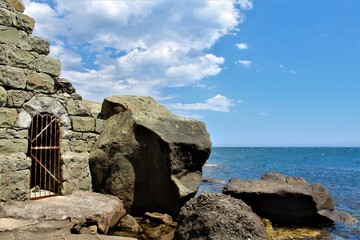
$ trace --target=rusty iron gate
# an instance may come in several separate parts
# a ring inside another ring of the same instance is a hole
[[[41,114],[34,115],[29,132],[29,155],[32,161],[31,170],[30,195],[30,199],[36,199],[59,195],[61,188],[61,183],[60,179],[61,173],[60,148],[60,130],[58,118],[56,116],[45,113]]]

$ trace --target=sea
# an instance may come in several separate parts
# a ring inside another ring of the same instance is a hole
[[[310,183],[318,183],[323,185],[331,194],[337,209],[348,212],[359,221],[354,224],[349,225],[342,223],[337,223],[333,226],[325,228],[331,233],[329,239],[360,239],[360,148],[336,148],[338,147],[326,148],[289,147],[283,148],[241,147],[237,148],[231,147],[224,147],[220,148],[212,148],[212,152],[203,170],[203,179],[214,179],[210,182],[202,182],[200,186],[199,193],[204,192],[221,192],[223,186],[231,178],[237,178],[245,180],[253,180],[258,179],[266,173],[271,171],[275,171],[290,177],[301,177]]]

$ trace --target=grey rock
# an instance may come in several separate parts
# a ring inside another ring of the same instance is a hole
[[[31,50],[36,52],[40,54],[44,54],[46,55],[50,53],[50,43],[46,40],[42,38],[35,36],[31,36],[29,43],[30,41]]]
[[[174,240],[185,240],[190,239],[205,240],[218,240],[225,239],[229,240],[248,239],[268,239],[264,225],[256,214],[252,212],[251,208],[242,201],[223,194],[213,193],[204,193],[187,202],[181,209],[178,219],[178,225],[174,236]]]
[[[4,86],[16,89],[24,89],[26,85],[26,78],[25,71],[22,69],[12,67],[8,66],[0,66],[0,86]]]
[[[0,107],[0,127],[13,127],[15,124],[16,120],[18,116],[16,109],[10,108]]]
[[[60,60],[52,58],[53,57],[40,55],[37,59],[36,57],[36,70],[39,72],[43,72],[56,77],[60,76],[61,67],[61,63]]]
[[[94,132],[95,126],[95,119],[92,117],[83,117],[73,116],[69,118],[71,118],[73,129],[74,131],[85,132]]]
[[[162,106],[156,103],[154,99],[147,97],[118,96],[106,98],[103,103],[100,115],[107,120],[103,129],[91,152],[89,162],[95,191],[113,194],[123,200],[126,207],[131,208],[133,212],[143,213],[147,211],[164,212],[175,216],[183,204],[189,199],[195,195],[201,182],[202,168],[210,153],[211,142],[203,122],[175,116]]]
[[[273,171],[273,172],[266,173],[264,176],[262,176],[260,180],[272,182],[276,182],[294,184],[307,184],[307,181],[304,179],[300,177],[289,177],[279,173]]]
[[[122,202],[117,197],[90,192],[79,191],[67,196],[59,196],[32,201],[14,202],[3,207],[0,212],[0,217],[30,220],[58,220],[60,221],[70,219],[71,221],[96,223],[97,226],[100,233],[107,233],[110,228],[116,226],[120,219],[126,215]]]
[[[0,43],[11,44],[16,44],[18,43],[20,38],[19,35],[19,31],[15,28],[3,26],[0,25]]]
[[[28,140],[26,139],[0,139],[0,156],[3,155],[7,155],[20,152],[25,153],[27,152],[28,144]]]
[[[0,189],[1,187],[0,196],[0,201],[7,201],[11,200],[22,201],[28,199],[29,189],[30,170],[26,169],[27,170],[23,170],[8,172],[0,172]]]
[[[35,57],[29,52],[22,49],[16,48],[15,48],[10,51],[9,53],[8,60],[8,64],[11,66],[16,67],[30,69],[34,69],[35,67]]]
[[[45,112],[48,113],[53,114],[59,118],[60,122],[60,126],[64,129],[70,129],[72,125],[70,119],[66,110],[62,104],[54,98],[48,96],[36,95],[29,100],[29,101],[24,104],[22,108],[26,111],[32,116],[36,115],[36,114]]]
[[[62,193],[65,195],[71,194],[73,192],[79,190],[89,191],[92,189],[91,184],[91,177],[88,162],[88,153],[78,153],[68,152],[63,154],[62,155],[62,160],[64,164],[62,166],[62,175],[61,179],[63,182],[63,188]]]
[[[8,90],[7,93],[8,96],[7,101],[7,106],[10,107],[14,107],[19,108],[34,95],[32,92],[19,90]]]
[[[0,8],[0,25],[2,25],[10,27],[12,26],[12,12],[6,9],[2,8]]]
[[[7,96],[8,96],[7,92],[4,88],[0,86],[0,107],[4,107],[6,105],[7,101]]]
[[[27,84],[26,89],[31,90],[31,91],[35,90],[46,93],[50,93],[54,92],[54,81],[52,77],[47,74],[43,73],[32,72],[34,73],[27,75]]]
[[[141,228],[137,222],[131,215],[127,214],[126,216],[121,219],[117,227],[118,227],[119,230],[128,232],[133,233],[137,233],[141,232],[142,229]]]
[[[33,30],[35,25],[35,20],[29,16],[25,14],[21,13],[17,12],[19,13],[15,13],[13,18],[12,21],[13,26],[18,29],[26,31],[28,33],[32,33]]]
[[[26,111],[22,109],[19,114],[17,119],[16,122],[15,126],[21,129],[29,129],[31,125],[32,120],[32,116]]]
[[[249,181],[249,180],[232,179],[223,187],[223,193],[231,195],[231,196],[242,200],[252,207],[253,211],[263,218],[267,218],[272,222],[281,225],[316,226],[320,224],[329,223],[330,221],[317,213],[322,210],[334,210],[334,204],[329,192],[320,184],[297,183],[299,182],[292,183],[291,179],[289,184],[284,175],[281,180],[274,180],[267,176],[260,180]]]

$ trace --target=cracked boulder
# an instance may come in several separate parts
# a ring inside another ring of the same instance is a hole
[[[210,154],[211,142],[204,123],[194,120],[173,115],[164,107],[155,102],[155,100],[149,97],[116,96],[106,98],[102,106],[101,115],[106,121],[105,125],[91,152],[89,161],[94,190],[100,192],[118,196],[124,203],[125,207],[134,213],[141,214],[148,211],[161,212],[177,215],[182,205],[196,194],[200,184],[202,175],[202,167]]]

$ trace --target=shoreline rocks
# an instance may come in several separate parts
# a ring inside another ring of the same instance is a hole
[[[304,179],[298,178],[292,178],[276,173],[268,173],[259,180],[247,181],[249,180],[230,179],[223,189],[223,193],[242,200],[252,207],[253,211],[261,217],[269,219],[273,223],[286,226],[315,226],[332,223],[332,220],[320,214],[322,210],[334,211],[334,204],[329,192],[321,184],[308,184]]]

